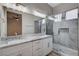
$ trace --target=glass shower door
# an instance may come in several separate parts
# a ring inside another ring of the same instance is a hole
[[[62,55],[67,56],[65,55],[70,56],[78,56],[78,43],[79,45],[78,40],[78,9],[74,9],[66,12],[65,13],[64,15],[61,15],[65,17],[64,18],[63,20],[61,16],[61,19],[61,21],[59,22],[54,22],[53,25],[54,39],[54,50],[57,50],[54,52],[56,52]],[[74,17],[73,18],[73,16],[74,16]]]

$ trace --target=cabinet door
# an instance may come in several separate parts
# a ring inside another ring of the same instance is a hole
[[[32,55],[32,43],[30,42],[28,43],[24,43],[19,45],[8,47],[0,49],[0,55],[3,56],[25,56],[30,55],[28,56]]]
[[[47,39],[43,39],[43,55],[47,55],[48,53],[48,43]]]
[[[46,55],[52,51],[52,46],[53,48],[52,41],[52,37],[48,37],[48,38],[43,39],[43,55]]]
[[[32,56],[32,47],[29,47],[25,48],[20,51],[22,56]]]
[[[32,42],[28,42],[30,43],[26,43],[21,46],[22,50],[21,48],[20,53],[22,56],[32,56]]]
[[[7,47],[0,49],[0,55],[3,56],[17,56],[18,55],[21,48],[21,45],[18,45],[14,46]]]
[[[52,37],[50,37],[46,40],[48,40],[48,50],[50,53],[53,49],[53,44]]]
[[[33,55],[36,56],[42,56],[42,47],[43,49],[42,44],[42,40],[36,40],[38,41],[34,41],[33,44]]]

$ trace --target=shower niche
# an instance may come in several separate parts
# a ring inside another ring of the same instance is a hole
[[[63,33],[69,33],[69,28],[59,28],[58,30],[58,34]]]

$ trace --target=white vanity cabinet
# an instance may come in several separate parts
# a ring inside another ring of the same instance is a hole
[[[0,55],[5,56],[20,56],[24,55],[25,56],[30,55],[28,56],[32,55],[32,43],[30,41],[29,43],[25,43],[14,46],[5,47],[0,49]]]
[[[43,41],[43,55],[47,55],[48,53],[48,43],[46,38],[44,38]]]
[[[20,51],[21,56],[32,56],[32,42],[28,42],[28,43],[23,44]]]
[[[19,44],[18,46],[5,47],[0,49],[0,55],[3,56],[14,55],[14,56],[19,54],[20,48]]]
[[[42,56],[46,55],[52,51],[53,44],[52,43],[52,37],[50,35],[49,37],[45,37],[40,39],[38,39],[31,41],[18,44],[12,45],[13,46],[8,46],[0,48],[0,56]]]
[[[43,41],[43,55],[47,55],[49,53],[53,50],[53,46],[52,37],[46,37],[48,38],[44,38]]]
[[[47,39],[48,43],[48,52],[51,52],[53,48],[53,41],[52,37],[48,37]]]
[[[32,46],[33,51],[31,52],[33,52],[33,56],[42,56],[43,55],[42,50],[43,52],[42,40],[36,40],[38,41],[33,41],[33,48]]]

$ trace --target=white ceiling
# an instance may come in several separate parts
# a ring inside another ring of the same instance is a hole
[[[50,7],[55,7],[59,5],[61,3],[48,3],[48,5],[52,6]]]
[[[52,10],[53,8],[49,5],[47,4],[49,3],[20,3],[24,6],[27,7],[32,10],[35,10],[41,13],[48,14],[48,15],[52,14]]]

